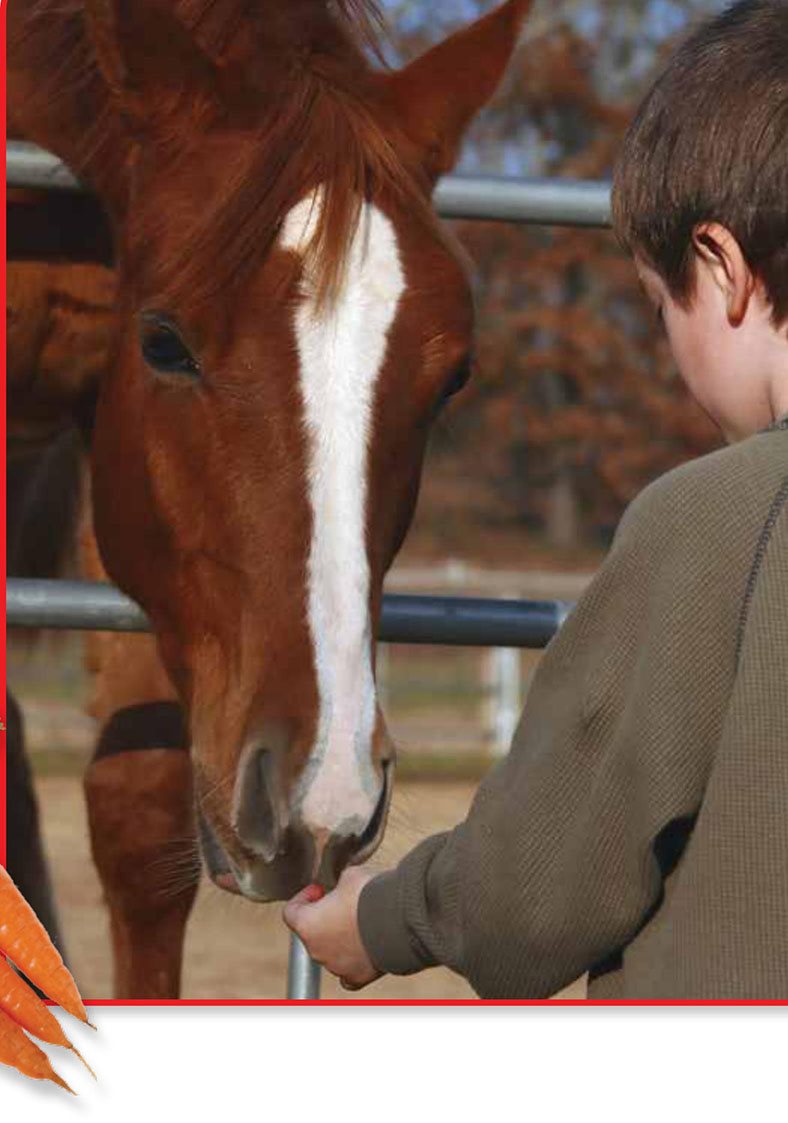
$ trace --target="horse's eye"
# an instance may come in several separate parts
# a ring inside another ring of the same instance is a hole
[[[159,373],[183,375],[194,377],[200,374],[200,366],[183,341],[174,325],[159,316],[145,316],[142,323],[141,338],[141,347],[144,360],[151,367]]]
[[[472,356],[467,356],[454,372],[451,378],[444,388],[443,393],[443,401],[447,400],[459,393],[466,385],[471,378],[473,367]]]

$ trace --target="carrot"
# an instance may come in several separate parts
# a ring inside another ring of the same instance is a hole
[[[89,1025],[86,1012],[74,980],[38,918],[24,899],[6,870],[0,865],[0,952],[9,957],[31,982],[65,1010]]]
[[[62,1029],[58,1020],[5,960],[0,957],[0,1009],[30,1034],[49,1044],[63,1047],[73,1051],[95,1078],[95,1074],[76,1048],[72,1044]]]
[[[0,1062],[15,1068],[23,1074],[35,1079],[50,1080],[73,1094],[73,1090],[66,1083],[53,1069],[45,1053],[27,1037],[21,1027],[0,1009]]]

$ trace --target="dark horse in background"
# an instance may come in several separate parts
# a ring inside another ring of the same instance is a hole
[[[311,880],[331,887],[346,864],[363,861],[381,841],[391,792],[394,751],[375,697],[374,644],[384,576],[410,526],[430,424],[470,374],[473,339],[472,294],[462,255],[435,218],[430,199],[436,180],[455,164],[464,131],[496,88],[516,42],[529,0],[511,0],[399,71],[374,63],[376,8],[367,0],[11,0],[8,16],[9,130],[57,153],[93,189],[111,223],[116,266],[111,340],[89,413],[90,493],[95,541],[83,535],[83,571],[111,579],[146,609],[156,636],[95,639],[103,685],[93,706],[103,729],[86,785],[93,850],[110,907],[118,996],[177,995],[184,927],[202,863],[217,886],[259,901],[285,899]],[[156,893],[154,854],[185,840],[188,855],[178,893]]]
[[[83,502],[84,459],[99,376],[106,365],[113,318],[112,304],[113,274],[98,265],[14,260],[7,263],[7,454],[6,469],[8,577],[52,578],[77,568],[74,535]],[[18,886],[37,912],[62,952],[63,944],[56,917],[49,875],[41,841],[30,766],[24,750],[24,717],[13,695],[7,693],[7,866]],[[9,191],[7,197],[7,221],[17,234],[34,222],[41,236],[42,201],[29,191]],[[30,635],[10,635],[11,643],[30,645]],[[91,231],[87,229],[80,253],[85,252]],[[8,249],[13,256],[21,251],[12,244]],[[85,208],[79,201],[76,215],[84,214]],[[40,246],[32,239],[32,252],[40,252]],[[58,252],[49,239],[48,252]]]

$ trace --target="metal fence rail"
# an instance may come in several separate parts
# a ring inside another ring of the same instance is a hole
[[[523,179],[503,177],[454,175],[442,178],[435,192],[436,207],[443,217],[586,227],[604,227],[610,225],[610,184],[604,181],[573,181],[557,179]],[[41,188],[53,190],[79,190],[79,182],[58,158],[27,142],[11,141],[7,143],[7,186]]]
[[[528,179],[503,177],[454,175],[443,178],[437,186],[434,198],[437,212],[445,218],[478,219],[522,223],[585,227],[607,227],[611,223],[610,183],[604,181],[574,181],[558,179]]]
[[[571,602],[555,601],[495,600],[479,598],[402,595],[386,595],[384,599],[378,638],[382,642],[463,646],[542,648],[547,644],[572,607]],[[150,631],[150,624],[142,609],[112,585],[84,581],[44,580],[15,578],[7,581],[7,625],[15,627],[141,632]]]

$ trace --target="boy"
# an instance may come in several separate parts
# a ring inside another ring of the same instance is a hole
[[[286,906],[285,918],[317,959],[355,989],[385,972],[407,974],[442,962],[465,976],[481,997],[545,998],[588,971],[590,997],[597,999],[788,999],[788,3],[784,0],[744,0],[697,31],[678,51],[642,106],[625,139],[614,183],[614,223],[665,326],[677,364],[694,396],[720,427],[730,446],[669,473],[646,489],[625,513],[607,561],[543,658],[509,756],[482,783],[466,822],[417,846],[395,870],[376,876],[359,868],[346,871],[335,890],[317,903],[307,889]]]

